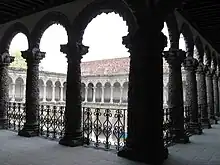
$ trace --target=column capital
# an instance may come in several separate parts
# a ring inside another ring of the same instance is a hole
[[[23,58],[26,59],[27,62],[29,62],[29,61],[34,64],[39,64],[44,57],[45,59],[45,54],[46,54],[45,52],[41,52],[39,48],[33,48],[25,51],[21,51],[22,55]]]
[[[68,64],[70,61],[71,63],[73,59],[81,60],[83,55],[86,55],[84,54],[88,53],[89,49],[89,47],[84,45],[83,44],[78,42],[72,43],[67,42],[69,43],[61,45],[60,46],[60,51],[66,54],[67,60],[68,58]]]
[[[194,71],[198,68],[199,64],[197,59],[196,59],[191,56],[187,56],[189,57],[186,57],[183,63],[184,69],[188,71]]]
[[[0,66],[9,66],[11,62],[12,63],[13,62],[15,57],[11,56],[10,55],[10,54],[6,52],[0,55]]]
[[[209,66],[207,65],[205,65],[204,70],[206,74],[206,76],[211,77],[213,76],[215,71]]]
[[[186,52],[180,49],[176,49],[170,48],[169,51],[164,51],[164,57],[169,65],[170,66],[181,66],[181,62],[182,64],[183,62],[186,57]]]
[[[205,65],[201,62],[198,63],[197,71],[196,69],[197,74],[204,74],[205,72]]]

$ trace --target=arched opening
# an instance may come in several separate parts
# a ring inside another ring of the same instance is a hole
[[[85,83],[81,83],[81,96],[83,103],[85,101],[86,87]]]
[[[125,82],[123,85],[122,99],[122,103],[127,103],[128,99],[128,82]]]
[[[96,84],[96,89],[95,102],[101,102],[102,100],[102,84],[100,82]]]
[[[24,90],[24,83],[23,79],[19,77],[19,78],[16,79],[15,84],[15,101],[16,101],[20,102],[24,100],[25,97],[24,92],[25,88]]]
[[[121,93],[121,86],[119,82],[115,82],[117,83],[114,83],[113,88],[113,103],[120,103]]]
[[[46,52],[46,54],[45,58],[41,61],[40,65],[40,69],[41,71],[45,71],[59,73],[67,73],[67,62],[66,55],[61,52],[60,51],[60,45],[65,44],[68,42],[68,38],[67,33],[65,29],[62,25],[58,24],[53,24],[47,28],[44,32],[40,41],[40,50],[44,52]]]
[[[61,83],[58,81],[56,81],[55,84],[55,101],[61,101]]]
[[[89,83],[88,86],[87,100],[89,102],[93,102],[94,92],[94,85],[91,83]]]
[[[39,81],[39,85],[40,97],[40,101],[43,101],[44,95],[44,91],[45,93],[44,89],[45,87],[44,82],[41,78]]]
[[[106,103],[110,103],[111,99],[111,85],[108,81],[106,84],[105,82],[104,89],[104,102]]]
[[[53,85],[52,81],[48,80],[46,83],[46,101],[52,101],[53,93]]]
[[[10,69],[16,68],[25,69],[27,68],[27,65],[25,60],[22,56],[21,51],[24,51],[28,49],[28,40],[26,35],[22,33],[17,33],[13,38],[11,41],[9,48],[9,53],[10,55],[15,57],[14,62],[13,61],[10,65]]]

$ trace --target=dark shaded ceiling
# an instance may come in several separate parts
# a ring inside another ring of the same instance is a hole
[[[220,31],[219,33],[220,27],[220,1],[218,0],[185,0],[183,7],[179,12],[202,34],[213,46],[219,53],[220,51]],[[14,20],[21,17],[26,16],[39,11],[44,10],[48,8],[56,6],[57,6],[74,0],[0,0],[0,24]]]

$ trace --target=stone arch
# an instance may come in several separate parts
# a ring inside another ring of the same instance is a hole
[[[52,101],[52,96],[53,92],[52,94],[53,86],[53,82],[50,80],[49,79],[46,83],[46,101]]]
[[[121,93],[121,84],[119,82],[115,82],[113,85],[113,103],[120,103]]]
[[[86,92],[84,91],[86,91],[86,87],[85,83],[82,82],[81,85],[81,95],[82,101],[85,101],[85,96]]]
[[[179,33],[177,21],[175,16],[173,13],[169,15],[168,16],[165,21],[167,25],[168,31],[170,42],[170,47],[176,49],[180,48],[179,47]]]
[[[217,68],[217,57],[215,52],[212,52],[211,55],[211,63],[212,67],[211,65],[212,69],[214,69],[215,72]]]
[[[25,25],[20,22],[17,22],[13,24],[5,31],[3,36],[0,41],[0,52],[1,54],[5,52],[9,53],[9,50],[10,44],[15,35],[19,33],[23,33],[27,37],[29,46],[30,48],[30,34],[28,29]]]
[[[71,26],[71,24],[67,16],[60,12],[54,11],[46,14],[38,21],[31,33],[31,38],[33,42],[31,46],[31,47],[35,47],[39,48],[40,44],[40,40],[41,40],[43,34],[47,28],[56,23],[57,23],[63,26],[65,29],[67,33],[69,39],[69,36],[71,36],[70,32]]]
[[[111,100],[111,86],[110,82],[106,82],[104,85],[104,102],[109,103]]]
[[[137,28],[136,20],[131,10],[126,3],[122,0],[97,0],[95,1],[94,1],[89,4],[84,8],[82,10],[74,20],[72,26],[73,38],[74,36],[73,41],[76,42],[82,43],[82,39],[83,37],[84,31],[89,23],[97,16],[104,12],[105,13],[107,13],[114,12],[118,14],[126,21],[128,28],[129,35],[132,36],[135,32]]]
[[[94,87],[93,83],[90,82],[88,85],[88,90],[87,88],[88,91],[87,96],[87,100],[88,102],[92,102],[93,101],[94,93]]]
[[[128,99],[128,82],[124,82],[122,86],[123,87],[122,96],[122,103],[127,103]]]
[[[61,101],[61,85],[60,81],[56,81],[55,84],[55,92],[54,90],[55,94],[55,101]]]
[[[24,95],[24,89],[25,91],[24,86],[24,80],[20,77],[18,77],[15,81],[15,101],[22,101],[23,100],[25,96]]]
[[[204,64],[208,66],[211,66],[211,53],[210,49],[208,45],[205,46],[204,57]]]
[[[196,49],[195,53],[194,53],[196,58],[197,58],[199,62],[203,62],[204,54],[204,50],[203,45],[199,36],[197,36],[195,40],[195,49]]]
[[[39,79],[39,85],[40,97],[40,101],[43,101],[44,94],[45,90],[44,92],[44,87],[45,85],[43,80],[41,79]]]
[[[101,102],[102,100],[102,93],[103,93],[102,89],[102,85],[99,81],[96,85],[96,89],[95,100],[97,102]]]
[[[193,35],[189,26],[185,23],[184,22],[181,28],[180,33],[182,33],[185,41],[186,46],[186,50],[187,56],[193,56],[194,48],[194,42]]]

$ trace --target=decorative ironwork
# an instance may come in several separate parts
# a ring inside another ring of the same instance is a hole
[[[166,107],[167,108],[162,109],[164,110],[164,116],[163,129],[163,133],[164,143],[166,147],[171,145],[173,142],[172,126],[172,122],[171,120],[170,113],[171,109]]]
[[[55,140],[55,139],[59,139],[63,136],[64,132],[64,116],[65,106],[60,106],[44,105],[40,105],[39,120],[39,130],[40,136],[44,136],[43,137]]]
[[[114,149],[118,150],[122,147],[123,147],[125,142],[126,136],[126,124],[127,110],[125,109],[108,109],[94,108],[84,107],[83,110],[83,126],[84,140],[85,144],[93,146],[97,148],[102,148],[107,150]]]
[[[8,102],[8,109],[7,113],[8,123],[8,129],[15,131],[19,131],[23,128],[25,121],[25,107],[26,107],[24,103],[20,103]]]

